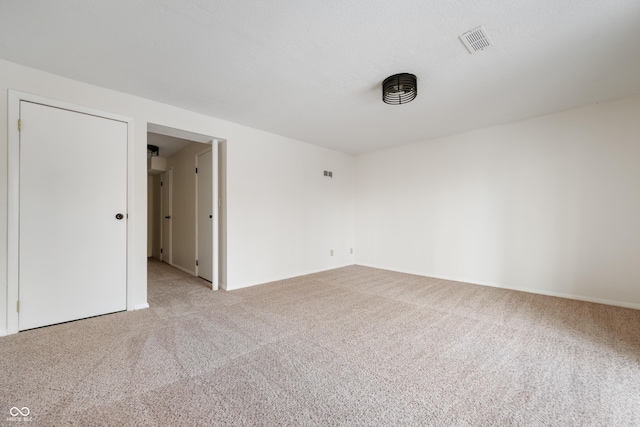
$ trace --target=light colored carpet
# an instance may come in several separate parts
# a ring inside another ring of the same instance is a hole
[[[124,312],[33,330],[0,339],[0,425],[18,425],[10,416],[11,407],[30,408],[31,425],[121,426],[239,425],[420,426],[506,425],[609,426],[640,425],[640,311],[446,281],[353,266],[231,292],[210,292],[207,283],[153,260],[149,264],[149,310]]]

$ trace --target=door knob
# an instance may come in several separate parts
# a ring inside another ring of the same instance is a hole
[[[165,219],[169,219],[172,217],[170,216],[165,216]]]
[[[124,217],[125,216],[121,213],[117,213],[119,214],[116,214],[115,218],[118,220],[122,220]]]

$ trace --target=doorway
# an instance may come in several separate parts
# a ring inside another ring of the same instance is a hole
[[[162,160],[159,164],[166,163],[166,171],[152,170],[150,165],[148,191],[149,199],[148,256],[163,260],[174,267],[191,275],[201,277],[211,282],[212,289],[217,290],[221,282],[220,240],[219,236],[221,212],[226,208],[223,204],[213,202],[219,200],[221,166],[219,153],[225,141],[218,138],[149,123],[147,130],[147,142]],[[165,203],[170,204],[164,208],[169,215],[160,212]],[[165,235],[170,242],[165,244]],[[166,175],[170,169],[170,179]],[[171,188],[166,188],[168,180]],[[167,259],[169,249],[171,259]]]

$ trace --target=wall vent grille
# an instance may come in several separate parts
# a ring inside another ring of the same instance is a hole
[[[492,44],[487,35],[485,30],[483,26],[480,26],[467,32],[459,36],[460,39],[467,48],[471,54],[481,51],[491,46]]]

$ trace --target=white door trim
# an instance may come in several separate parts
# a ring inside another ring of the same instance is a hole
[[[219,290],[219,278],[220,274],[219,269],[219,234],[218,230],[219,226],[219,211],[220,207],[219,200],[218,177],[219,171],[219,149],[220,143],[216,138],[211,142],[212,148],[212,187],[213,191],[212,202],[213,204],[212,249],[213,262],[212,266],[213,274],[212,290]]]
[[[8,194],[7,217],[8,223],[7,272],[7,334],[17,333],[19,329],[19,315],[17,309],[19,290],[19,194],[20,182],[19,178],[20,152],[18,122],[20,115],[20,102],[25,101],[78,112],[123,122],[127,124],[127,240],[127,310],[135,310],[131,282],[133,276],[134,256],[134,226],[135,222],[134,185],[134,119],[73,104],[9,89],[8,94]]]
[[[205,144],[210,144],[211,148],[207,147],[205,150],[212,149],[212,170],[213,192],[213,200],[214,206],[213,213],[214,217],[213,236],[213,275],[212,290],[218,290],[220,281],[219,258],[220,248],[218,224],[219,224],[220,210],[219,199],[220,195],[218,186],[220,169],[219,160],[219,151],[222,143],[226,140],[211,136],[200,134],[152,123],[147,123],[147,131],[188,140]],[[194,272],[188,272],[190,275]]]

